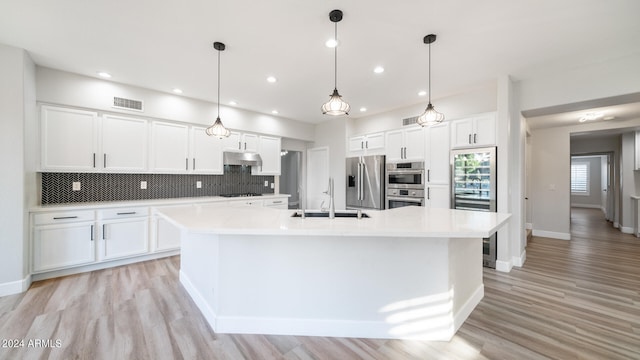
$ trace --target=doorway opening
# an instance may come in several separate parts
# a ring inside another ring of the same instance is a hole
[[[615,183],[614,179],[615,173],[613,168],[614,152],[600,152],[598,153],[587,153],[571,156],[571,175],[570,179],[571,201],[570,224],[572,233],[581,229],[586,232],[595,230],[597,228],[613,228],[614,206],[615,201],[613,188]]]
[[[279,193],[284,194],[289,194],[290,196],[288,200],[288,209],[300,209],[302,204],[301,194],[303,181],[302,180],[302,151],[286,150],[282,149],[281,152],[281,175],[279,181]]]

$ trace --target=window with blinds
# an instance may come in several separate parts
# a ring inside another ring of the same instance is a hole
[[[589,162],[573,162],[571,165],[571,191],[572,195],[589,195]]]

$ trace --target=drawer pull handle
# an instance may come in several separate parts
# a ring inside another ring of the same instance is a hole
[[[273,204],[279,204],[283,202],[284,201],[273,201]]]
[[[91,234],[90,238],[92,242],[94,239],[94,225],[91,225]]]
[[[64,216],[62,217],[55,217],[52,219],[56,220],[73,219],[78,218],[78,216]]]
[[[134,211],[132,212],[118,212],[117,215],[132,215],[137,213]]]

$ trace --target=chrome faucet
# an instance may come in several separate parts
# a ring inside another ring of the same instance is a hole
[[[330,220],[335,218],[335,213],[334,192],[334,180],[330,176],[329,181],[328,188],[324,193],[330,196],[329,211],[329,216]]]

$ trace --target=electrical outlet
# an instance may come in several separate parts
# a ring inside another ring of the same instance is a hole
[[[200,189],[201,187],[202,189],[202,183],[201,181],[197,181],[196,184],[196,188]]]
[[[271,189],[274,189],[275,188],[275,184],[273,183],[271,183],[270,186]]]
[[[72,191],[81,191],[81,182],[72,182]]]
[[[269,186],[269,182],[266,180],[265,179],[264,186],[267,187]]]
[[[147,181],[141,181],[140,184],[140,189],[147,189]]]

